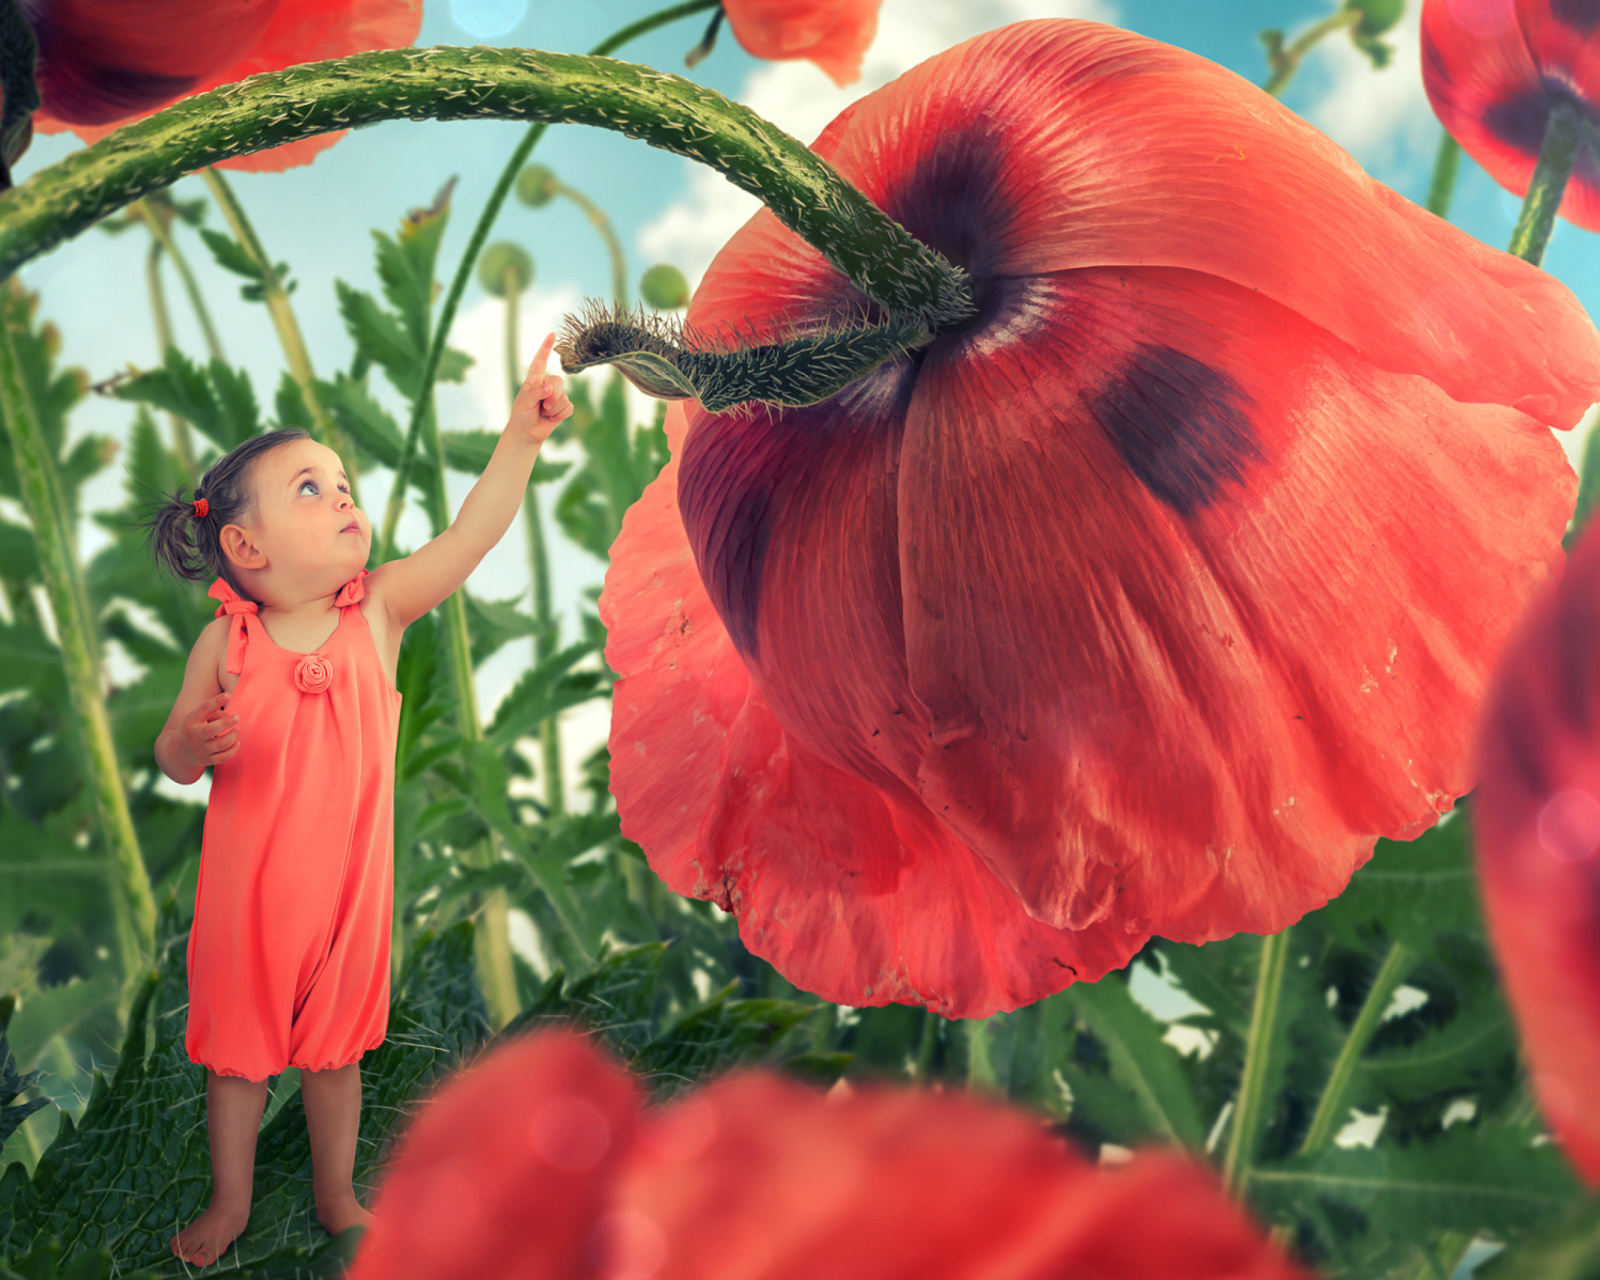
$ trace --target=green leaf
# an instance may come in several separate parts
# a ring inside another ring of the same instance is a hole
[[[200,228],[198,233],[220,267],[251,282],[259,283],[262,279],[262,271],[254,256],[231,236],[211,229]]]
[[[408,400],[414,399],[419,386],[420,364],[426,352],[419,349],[400,322],[371,296],[340,281],[335,281],[339,310],[348,331],[361,354],[382,369],[391,382]]]
[[[162,409],[186,420],[225,452],[259,431],[259,409],[247,374],[213,359],[202,370],[175,347],[167,349],[162,368],[147,372],[114,388],[117,397]]]
[[[595,652],[590,644],[581,641],[558,652],[536,666],[527,670],[497,707],[492,721],[484,733],[487,738],[501,747],[508,747],[524,736],[537,736],[541,723],[564,710],[603,695],[598,671],[572,671],[576,665]]]
[[[519,596],[502,601],[485,601],[463,591],[471,639],[471,657],[473,666],[477,667],[511,640],[535,634],[538,630],[538,621],[518,608]]]
[[[278,427],[283,428],[299,427],[309,430],[312,418],[302,389],[291,373],[285,371],[281,377],[274,401],[274,410]]]

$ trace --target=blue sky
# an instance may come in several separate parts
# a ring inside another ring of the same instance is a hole
[[[273,258],[289,261],[299,286],[293,300],[319,375],[331,376],[352,351],[333,301],[336,278],[375,291],[371,229],[393,231],[408,208],[428,203],[447,179],[458,178],[440,272],[453,272],[472,224],[523,124],[395,122],[356,132],[306,167],[274,175],[233,174],[233,184]],[[1188,0],[886,0],[861,83],[842,93],[810,63],[764,64],[747,57],[725,29],[713,56],[686,73],[682,54],[701,39],[705,15],[679,22],[621,51],[620,56],[689,75],[759,110],[808,142],[842,105],[951,43],[1021,17],[1072,16],[1105,20],[1201,53],[1258,82],[1267,72],[1257,32],[1272,25],[1294,33],[1332,11],[1337,0],[1225,0],[1200,6]],[[710,255],[754,206],[724,180],[643,144],[585,127],[551,129],[534,157],[602,206],[624,242],[634,280],[653,260],[674,260],[695,280]],[[1422,199],[1440,132],[1421,93],[1413,0],[1390,68],[1379,73],[1337,36],[1312,56],[1284,99],[1343,145],[1374,175],[1417,201]],[[93,230],[28,266],[22,274],[63,334],[63,357],[96,379],[159,359],[146,299],[142,232],[113,237]],[[656,7],[642,0],[426,0],[419,44],[488,44],[582,51]],[[566,201],[534,211],[512,201],[501,215],[494,237],[519,241],[537,260],[537,280],[522,314],[526,350],[582,297],[609,292],[610,264],[591,225]],[[468,386],[444,389],[439,405],[445,427],[500,427],[505,417],[500,305],[473,284],[452,337],[479,359]],[[233,362],[249,370],[268,405],[284,364],[264,308],[239,301],[237,282],[214,267],[192,232],[185,241]],[[1466,159],[1453,219],[1489,244],[1504,247],[1518,205]],[[1600,300],[1596,237],[1562,225],[1544,265],[1577,291],[1593,313]],[[527,585],[520,534],[514,531],[472,578],[471,589],[488,598],[513,595]],[[604,566],[570,548],[556,564],[556,599],[571,620],[579,590],[599,582]],[[123,437],[132,414],[120,401],[92,401],[74,419],[74,429]],[[79,145],[65,135],[39,138],[16,171],[23,178]],[[522,665],[524,655],[506,655],[483,676],[486,714]],[[174,280],[168,292],[179,340],[193,354],[204,349]],[[116,468],[100,489],[99,505],[119,500]],[[380,478],[366,489],[368,508],[380,508],[387,485]],[[175,188],[182,198],[205,194],[201,181],[190,177]],[[85,527],[85,545],[92,552],[99,531]],[[417,542],[425,533],[414,523],[404,530]],[[471,481],[458,476],[456,503]]]

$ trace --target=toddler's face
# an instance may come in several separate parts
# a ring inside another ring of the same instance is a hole
[[[268,556],[271,573],[282,573],[295,589],[318,594],[334,591],[357,575],[366,564],[371,542],[370,519],[354,505],[339,455],[324,445],[310,439],[293,441],[259,458],[252,477],[255,500],[253,513],[257,536]]]

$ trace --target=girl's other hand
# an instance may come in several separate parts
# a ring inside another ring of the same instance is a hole
[[[572,414],[573,407],[563,390],[563,378],[546,374],[545,370],[555,342],[555,336],[552,332],[546,338],[531,362],[513,405],[510,426],[515,427],[525,424],[536,442],[541,443],[548,437],[556,424]]]
[[[226,691],[216,695],[199,706],[184,719],[181,726],[181,746],[201,768],[226,761],[236,754],[240,746],[239,717],[225,710],[231,695]]]

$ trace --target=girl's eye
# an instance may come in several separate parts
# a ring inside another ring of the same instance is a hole
[[[298,491],[302,493],[309,488],[313,494],[318,492],[315,482],[307,480],[309,481],[303,481]]]

